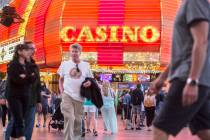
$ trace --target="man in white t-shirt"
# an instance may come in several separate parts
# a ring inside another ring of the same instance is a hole
[[[59,84],[59,88],[61,93],[63,93],[62,97],[61,110],[64,116],[64,139],[67,140],[79,140],[81,137],[81,126],[83,111],[83,99],[80,95],[80,89],[82,84],[85,80],[86,77],[93,77],[92,73],[90,69],[90,65],[86,62],[80,60],[80,56],[81,54],[82,48],[80,44],[74,44],[70,46],[70,55],[72,59],[71,60],[62,62],[58,70],[58,74],[60,75]],[[92,82],[88,81],[83,84],[84,87],[88,87],[91,86],[91,83]]]

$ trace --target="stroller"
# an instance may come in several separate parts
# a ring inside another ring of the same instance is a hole
[[[58,129],[58,131],[62,131],[60,130],[64,129],[64,118],[62,113],[61,112],[60,106],[61,102],[61,99],[60,98],[56,99],[55,103],[55,107],[56,109],[54,114],[52,115],[52,119],[50,121],[48,125],[48,129],[50,133],[50,128],[52,127],[54,129]]]

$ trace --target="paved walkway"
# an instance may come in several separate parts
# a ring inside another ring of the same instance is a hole
[[[132,131],[130,130],[124,130],[124,128],[121,120],[118,120],[119,133],[118,134],[113,136],[109,135],[103,134],[103,126],[101,118],[98,119],[98,124],[99,136],[97,137],[95,137],[91,134],[86,135],[85,140],[152,140],[152,132],[149,132],[144,129],[146,128],[144,128],[141,130]],[[53,130],[50,132],[45,128],[38,128],[40,129],[35,128],[34,131],[32,140],[63,140],[63,134],[55,130]],[[196,137],[192,137],[188,129],[184,128],[182,131],[176,138],[171,137],[170,140],[200,140]],[[3,140],[3,136],[1,124],[0,125],[0,140]]]

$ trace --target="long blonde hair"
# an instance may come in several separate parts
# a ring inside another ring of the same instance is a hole
[[[102,86],[102,91],[104,96],[108,96],[109,90],[111,86],[110,85],[109,81],[103,81]]]

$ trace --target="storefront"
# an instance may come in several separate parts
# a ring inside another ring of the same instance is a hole
[[[32,40],[36,45],[36,61],[40,66],[42,71],[49,73],[55,72],[62,61],[69,59],[68,51],[69,45],[76,42],[81,44],[83,48],[82,58],[91,63],[93,71],[103,77],[103,74],[112,74],[112,82],[139,82],[140,76],[144,79],[150,78],[155,74],[159,72],[169,63],[171,38],[172,28],[175,14],[180,1],[178,0],[141,0],[141,3],[137,0],[90,0],[86,1],[82,0],[14,0],[9,5],[16,7],[17,11],[26,21],[21,24],[16,24],[8,28],[0,25],[0,71],[5,71],[7,62],[11,59],[15,44],[22,42],[24,40]],[[116,74],[122,77],[122,81],[115,81]],[[123,77],[132,77],[130,80]]]

